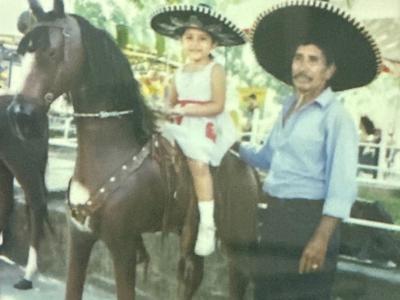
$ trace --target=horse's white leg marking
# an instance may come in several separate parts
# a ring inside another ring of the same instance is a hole
[[[87,202],[90,196],[89,190],[82,184],[78,181],[72,180],[70,187],[70,192],[69,197],[71,204],[75,205],[84,204]]]
[[[29,249],[29,253],[27,265],[25,271],[24,279],[31,281],[31,280],[33,276],[36,272],[38,268],[37,265],[37,253],[36,249],[31,246]]]
[[[1,230],[0,235],[0,247],[3,243],[3,233]]]
[[[75,181],[73,178],[70,187],[69,199],[71,204],[73,205],[84,204],[89,200],[90,194],[89,190],[82,184],[78,181]],[[78,222],[73,218],[71,218],[73,224],[81,231],[91,232],[91,230],[89,226],[90,221],[90,217],[86,217],[85,224],[82,224]]]

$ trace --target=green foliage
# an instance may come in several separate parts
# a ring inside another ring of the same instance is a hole
[[[165,51],[165,38],[162,36],[158,34],[156,34],[156,48],[157,54],[161,56]]]
[[[145,7],[143,2],[141,1],[143,0],[127,0],[130,2],[134,4],[137,8],[142,9]]]
[[[124,12],[118,5],[117,6],[113,0],[109,0],[108,3],[113,7],[112,12],[110,18],[113,23],[118,24],[128,25],[128,23]]]
[[[243,86],[251,86],[266,87],[275,90],[277,94],[277,102],[290,92],[290,88],[263,70],[259,65],[254,62],[250,64],[247,60],[246,55],[244,55],[245,47],[241,46],[242,47],[236,47],[228,48],[226,56],[227,62],[225,67],[230,76],[238,75]]]
[[[88,19],[91,23],[97,27],[104,29],[106,29],[107,25],[107,19],[104,15],[103,12],[102,7],[97,1],[83,0],[76,0],[74,4],[74,9],[75,13],[80,15]]]

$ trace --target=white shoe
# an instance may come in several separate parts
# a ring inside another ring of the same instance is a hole
[[[196,255],[203,256],[207,256],[214,252],[215,248],[215,232],[216,230],[214,226],[206,225],[200,223],[196,242],[194,251]]]

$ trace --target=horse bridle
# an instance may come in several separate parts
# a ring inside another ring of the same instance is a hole
[[[34,29],[43,27],[48,28],[56,28],[61,30],[62,32],[64,48],[64,61],[68,61],[69,59],[68,47],[66,47],[68,40],[71,36],[70,32],[68,29],[68,25],[69,17],[64,17],[66,18],[59,19],[52,21],[41,21],[33,25],[30,31],[31,33]],[[47,91],[49,92],[45,93],[44,100],[47,107],[51,105],[54,100],[55,100],[54,93],[50,91]]]
[[[31,29],[31,31],[36,28],[43,27],[60,29],[62,32],[64,48],[64,62],[68,62],[70,58],[69,53],[69,46],[71,42],[70,38],[72,30],[71,28],[71,23],[72,17],[66,16],[65,18],[54,20],[56,21],[42,21],[35,24]],[[76,118],[98,118],[102,119],[109,118],[120,117],[125,115],[134,113],[134,110],[126,110],[124,111],[101,111],[97,113],[73,113],[72,116]],[[54,92],[48,91],[44,96],[44,100],[47,107],[51,105],[55,99]]]

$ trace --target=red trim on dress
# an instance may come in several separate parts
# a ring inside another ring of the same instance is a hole
[[[217,135],[215,130],[215,126],[213,122],[209,122],[206,124],[205,131],[205,136],[211,140],[215,143],[216,141]],[[209,101],[187,100],[179,100],[178,99],[177,104],[183,107],[188,104],[196,104],[200,105],[211,102]],[[176,116],[174,122],[179,125],[182,123],[183,119],[184,116]]]

